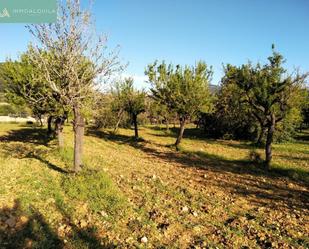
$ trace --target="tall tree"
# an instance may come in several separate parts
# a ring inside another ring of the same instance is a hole
[[[272,158],[272,143],[277,124],[284,119],[291,110],[296,100],[292,98],[299,87],[304,81],[308,74],[304,74],[288,75],[286,70],[283,67],[284,60],[282,55],[275,51],[273,46],[273,51],[272,56],[268,57],[268,63],[264,65],[259,64],[253,65],[250,63],[238,67],[234,67],[234,70],[230,71],[229,79],[234,79],[237,85],[242,92],[241,102],[250,106],[250,111],[259,122],[267,131],[265,150],[265,164],[268,169]]]
[[[132,78],[128,78],[121,82],[122,83],[116,85],[116,90],[115,94],[118,101],[119,110],[122,111],[121,110],[125,111],[130,115],[132,122],[134,126],[135,135],[135,139],[138,139],[138,123],[137,118],[140,113],[144,112],[146,107],[145,104],[145,99],[146,95],[144,91],[139,91],[135,89],[134,88],[133,83],[133,79]]]
[[[179,118],[180,124],[180,129],[175,144],[177,148],[180,143],[185,129],[186,122],[207,105],[210,105],[210,99],[209,85],[212,75],[212,69],[207,67],[207,65],[203,62],[198,62],[195,67],[191,67],[187,66],[183,67],[177,65],[175,69],[172,64],[168,65],[168,66],[163,62],[159,65],[155,62],[149,65],[145,72],[152,84],[151,90],[154,98],[162,104],[166,105],[168,109],[176,112]]]
[[[81,8],[80,0],[67,0],[65,4],[59,6],[59,16],[56,23],[50,24],[41,24],[28,26],[30,32],[39,42],[35,50],[32,55],[32,60],[39,65],[43,73],[43,78],[51,88],[61,104],[68,107],[73,112],[74,146],[74,171],[77,172],[81,170],[82,162],[82,150],[84,129],[85,123],[83,115],[90,98],[94,92],[94,88],[100,83],[99,77],[109,77],[114,71],[118,71],[120,68],[116,51],[108,53],[106,44],[107,40],[106,36],[97,36],[94,24],[91,17],[91,12]],[[49,58],[44,57],[40,52],[42,50],[49,52]]]

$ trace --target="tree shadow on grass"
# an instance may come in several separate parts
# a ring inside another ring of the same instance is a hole
[[[258,149],[262,149],[266,148],[262,145],[257,145],[256,143],[245,141],[240,142],[242,143],[235,143],[235,141],[231,140],[220,140],[223,144],[225,146],[237,149],[253,150]]]
[[[45,146],[47,147],[49,143],[53,138],[47,134],[46,130],[37,128],[26,128],[24,129],[12,130],[6,135],[0,137],[0,142],[2,142],[1,149],[6,156],[11,156],[17,158],[22,159],[26,158],[35,159],[41,162],[47,166],[47,167],[60,173],[71,173],[63,169],[45,159],[46,157],[46,149],[48,148],[42,147],[34,147],[37,146]]]
[[[112,141],[120,143],[131,143],[144,141],[144,139],[142,138],[135,139],[135,137],[134,136],[130,136],[118,134],[116,134],[112,132],[103,131],[99,130],[88,130],[86,134],[86,136],[91,136],[100,138],[105,140]]]
[[[60,211],[63,217],[63,223],[65,223],[71,230],[70,238],[73,242],[77,248],[79,246],[84,247],[86,245],[87,248],[92,249],[109,249],[116,248],[116,245],[112,242],[106,237],[102,237],[97,233],[97,229],[94,225],[88,224],[84,227],[83,228],[79,226],[74,223],[72,218],[68,211],[61,205],[58,204],[57,207],[58,211]],[[80,242],[82,242],[82,246],[80,244]]]
[[[51,229],[41,213],[33,207],[30,208],[27,213],[22,209],[19,200],[15,200],[14,206],[10,207],[5,207],[0,210],[0,248],[10,248],[14,249],[23,248],[63,248],[64,245],[62,241],[52,229]]]
[[[246,142],[248,141],[243,141],[240,143],[236,143],[229,140],[219,140],[226,146],[237,149],[245,149],[250,150],[261,149],[263,152],[264,154],[265,146],[266,145],[257,145],[256,143]],[[289,153],[294,153],[309,154],[309,150],[299,149],[301,148],[294,148],[298,145],[293,144],[293,145],[294,146]],[[309,146],[308,142],[301,141],[297,141],[297,143],[303,144]],[[280,143],[275,143],[272,145],[280,145]],[[209,142],[210,144],[211,142],[211,141]],[[206,141],[208,142],[208,140]],[[276,148],[275,149],[276,151]]]
[[[196,168],[196,173],[198,181],[206,185],[211,184],[222,188],[233,193],[249,198],[251,202],[262,206],[266,205],[280,206],[284,208],[292,209],[296,208],[301,209],[309,209],[309,201],[308,183],[296,181],[288,178],[290,176],[279,169],[275,169],[268,171],[259,164],[246,160],[229,160],[223,157],[216,155],[209,154],[205,152],[188,152],[184,151],[178,152],[171,148],[159,149],[161,145],[146,141],[142,142],[132,141],[129,137],[122,135],[120,136],[116,135],[110,136],[102,131],[101,138],[123,144],[127,144],[142,151],[148,155],[158,158],[168,163],[172,163],[184,168]],[[202,177],[210,173],[211,177]]]
[[[229,160],[219,156],[210,154],[203,152],[176,152],[172,150],[163,152],[158,150],[152,146],[147,146],[147,143],[130,143],[130,145],[146,153],[165,161],[178,164],[184,168],[191,167],[196,168],[199,172],[200,181],[205,183],[205,185],[210,184],[218,186],[237,194],[250,198],[251,202],[254,202],[259,205],[277,205],[284,206],[290,209],[298,208],[301,209],[309,209],[309,200],[308,183],[285,178],[291,176],[288,172],[275,168],[268,172],[261,164],[252,162],[249,160]],[[215,177],[205,179],[203,175],[208,172]],[[295,173],[300,173],[295,170],[291,170]]]
[[[65,237],[77,248],[80,246],[92,249],[99,248],[97,249],[114,248],[116,247],[106,239],[99,238],[95,233],[96,228],[93,226],[89,226],[86,228],[81,228],[74,224],[70,216],[60,206],[56,206],[63,216],[63,223],[64,223],[71,228],[68,233],[59,235],[59,230],[57,233],[47,222],[42,214],[35,208],[31,206],[26,210],[22,208],[19,200],[16,199],[13,206],[0,209],[0,248],[14,249],[35,248],[50,249],[61,248],[65,248]]]
[[[225,140],[221,138],[217,138],[208,134],[206,134],[201,130],[197,128],[186,128],[184,132],[183,138],[188,140],[205,141],[209,144],[217,144],[218,142],[222,145],[238,149],[256,149],[263,148],[265,147],[261,145],[257,145],[256,143],[250,141],[244,140],[243,139],[241,143],[235,143],[235,140],[229,140],[227,139]],[[148,134],[157,137],[163,137],[161,138],[168,137],[174,138],[176,139],[178,134],[179,128],[171,128],[169,132],[164,131],[164,129],[161,129],[162,133],[160,134],[149,131]],[[156,129],[156,127],[149,127],[150,130],[160,130],[160,129]]]
[[[204,140],[208,138],[210,138],[210,136],[204,133],[201,129],[195,128],[185,128],[184,135],[183,133],[183,138],[194,139],[200,140]],[[150,126],[146,128],[148,128],[151,130],[164,132],[165,134],[150,133],[151,135],[159,137],[171,137],[176,138],[180,128],[178,127],[170,127],[168,133],[166,129],[158,126]]]
[[[32,147],[30,147],[24,144],[15,144],[6,143],[2,144],[1,149],[4,153],[7,156],[11,156],[15,158],[22,159],[35,159],[39,161],[45,165],[46,167],[50,169],[58,172],[64,174],[72,173],[73,172],[64,169],[56,165],[45,159],[46,157],[46,151],[41,149],[36,149]]]
[[[71,171],[65,170],[60,167],[56,166],[58,165],[53,164],[47,160],[42,157],[37,155],[29,154],[28,157],[29,158],[37,159],[38,160],[44,164],[50,169],[56,171],[60,173],[65,174],[73,173],[73,171]]]
[[[49,142],[54,139],[49,135],[48,135],[46,130],[45,129],[37,128],[25,128],[21,129],[9,131],[7,135],[0,136],[0,142],[21,142],[33,144],[38,145],[42,145],[47,146]]]

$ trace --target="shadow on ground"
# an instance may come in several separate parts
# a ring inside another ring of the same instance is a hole
[[[145,140],[141,138],[140,138],[136,140],[134,136],[128,136],[124,135],[116,134],[112,132],[108,132],[99,130],[88,130],[86,134],[87,136],[91,136],[100,138],[106,140],[122,143],[129,143],[142,142]]]
[[[52,136],[48,135],[46,129],[36,128],[23,128],[18,130],[13,130],[8,133],[8,135],[0,136],[0,142],[2,142],[1,150],[3,151],[6,156],[11,156],[17,158],[22,159],[26,158],[35,159],[43,163],[47,167],[60,173],[71,173],[63,169],[45,159],[47,151],[47,147],[50,141],[54,139]],[[36,146],[42,146],[40,147],[34,147]]]
[[[75,247],[79,248],[100,249],[109,249],[116,248],[116,246],[111,242],[110,242],[108,238],[103,238],[96,233],[97,229],[98,228],[94,226],[89,224],[86,227],[82,228],[78,226],[74,223],[72,218],[70,214],[60,205],[57,205],[57,208],[61,213],[63,217],[63,223],[67,226],[65,227],[70,228],[70,234],[66,235],[69,236]],[[80,241],[82,245],[79,245],[78,241]]]
[[[303,130],[299,133],[296,135],[296,139],[298,140],[305,141],[309,141],[309,130],[307,129],[308,130]]]
[[[177,127],[170,127],[168,131],[164,128],[159,126],[147,126],[147,128],[151,130],[164,132],[164,134],[152,133],[151,134],[151,135],[159,137],[172,137],[176,138],[179,131],[179,128]],[[207,138],[209,138],[209,136],[204,133],[201,129],[193,128],[186,128],[183,135],[184,138],[193,139],[203,140]]]
[[[219,156],[208,154],[204,152],[176,152],[173,148],[169,148],[141,139],[137,141],[132,137],[123,135],[117,135],[101,131],[93,131],[89,130],[87,135],[96,137],[121,144],[127,144],[142,151],[148,155],[185,168],[190,167],[196,168],[196,178],[205,185],[210,184],[219,186],[231,192],[250,198],[252,202],[255,202],[261,205],[280,205],[290,209],[297,208],[304,209],[309,209],[309,202],[308,183],[301,182],[297,182],[292,179],[287,179],[290,175],[298,172],[292,172],[286,172],[283,170],[275,169],[271,171],[266,171],[258,164],[249,161],[229,160]],[[33,145],[46,145],[51,140],[46,135],[46,131],[41,129],[34,129],[31,128],[12,131],[7,135],[0,137],[0,141],[4,142],[2,148],[7,154],[16,156],[18,158],[34,158],[44,163],[48,168],[63,173],[68,173],[68,172],[44,159],[44,150],[36,149],[34,152]],[[24,142],[17,146],[11,141]],[[209,174],[213,176],[208,178],[202,176]]]
[[[17,199],[12,207],[5,207],[0,210],[0,248],[10,248],[14,249],[23,248],[63,248],[64,244],[57,235],[49,226],[42,215],[39,211],[32,207],[28,210],[27,215],[22,209],[20,203]]]
[[[81,228],[74,224],[70,216],[60,206],[56,206],[63,216],[62,222],[65,228],[57,232],[57,231],[48,224],[43,215],[35,208],[31,205],[28,209],[23,208],[19,200],[16,200],[13,206],[0,209],[0,248],[14,249],[25,248],[40,248],[44,249],[55,248],[65,248],[65,245],[69,239],[70,243],[75,245],[73,246],[93,249],[116,248],[113,244],[108,242],[105,238],[100,238],[95,234],[96,228],[87,226],[86,228]],[[68,232],[64,235],[59,235],[60,232],[64,233],[64,229]]]
[[[24,205],[17,199],[14,204],[0,209],[0,248],[16,249],[23,248],[66,248],[66,243],[74,245],[67,248],[88,248],[93,249],[115,248],[114,244],[104,237],[96,234],[97,228],[89,224],[83,228],[78,225],[74,224],[73,220],[69,212],[66,211],[64,202],[61,204],[55,203],[57,210],[62,214],[62,224],[65,224],[65,227],[71,229],[68,233],[61,237],[57,229],[58,224],[52,226],[46,221],[44,217],[35,207],[30,204]],[[47,155],[52,152],[49,142],[53,139],[47,135],[46,130],[38,128],[22,127],[22,129],[10,131],[8,134],[0,137],[1,146],[0,151],[6,156],[22,159],[32,158],[40,161],[50,169],[64,174],[71,173],[52,163],[45,159]],[[70,241],[65,243],[65,240]]]
[[[24,128],[16,130],[8,131],[10,132],[6,135],[0,137],[0,142],[24,142],[33,144],[38,145],[43,145],[47,146],[48,144],[53,138],[52,136],[48,135],[46,129],[28,127],[30,128]]]
[[[101,131],[97,132],[89,132],[88,135],[95,136],[122,144],[127,144],[142,151],[148,155],[165,161],[169,163],[173,163],[185,168],[190,167],[196,168],[196,178],[205,185],[210,184],[219,186],[228,191],[249,198],[251,202],[261,205],[279,206],[290,209],[309,209],[309,199],[308,184],[304,182],[300,182],[288,178],[291,172],[285,172],[284,170],[274,169],[270,171],[265,170],[261,165],[250,161],[238,160],[228,160],[220,156],[208,154],[204,152],[178,152],[172,148],[168,148],[160,149],[160,145],[147,141],[136,142],[129,136],[111,134]],[[212,176],[204,178],[205,174]]]

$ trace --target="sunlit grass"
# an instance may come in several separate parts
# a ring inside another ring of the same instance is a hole
[[[254,151],[264,157],[263,149],[254,147],[248,142],[228,140],[214,140],[198,136],[198,131],[190,130],[186,132],[179,151],[174,148],[175,132],[155,127],[140,127],[141,140],[136,141],[132,138],[135,132],[131,129],[120,129],[118,134],[112,134],[110,130],[92,132],[88,130],[84,142],[84,164],[83,171],[76,175],[72,174],[73,164],[73,135],[71,126],[65,126],[65,148],[60,150],[56,148],[56,141],[44,136],[46,130],[15,124],[0,124],[0,208],[7,206],[12,217],[24,215],[34,222],[28,224],[27,233],[15,234],[9,241],[24,246],[31,241],[33,246],[39,248],[98,248],[102,245],[121,248],[188,248],[192,245],[200,245],[206,247],[219,247],[225,244],[221,241],[229,241],[229,248],[240,248],[245,245],[251,248],[263,247],[250,237],[245,227],[250,226],[259,232],[255,236],[264,231],[276,240],[281,240],[277,232],[272,230],[273,224],[277,224],[281,236],[286,243],[305,247],[308,240],[304,237],[303,222],[287,219],[271,222],[279,214],[283,216],[292,215],[290,212],[273,209],[262,211],[253,203],[284,203],[277,190],[284,191],[291,179],[305,180],[308,175],[308,142],[293,142],[274,145],[274,155],[272,169],[279,174],[274,177],[263,169],[255,170],[262,166],[251,161],[250,154]],[[288,200],[294,200],[305,186],[293,183],[294,189],[290,189]],[[18,211],[14,211],[13,206],[16,199],[20,204]],[[266,198],[272,193],[278,200],[273,202]],[[258,220],[245,220],[247,214],[257,217]],[[143,236],[148,238],[148,245],[140,243]],[[307,216],[302,212],[296,214],[304,220]],[[261,224],[266,221],[271,223],[268,228]],[[231,226],[225,222],[235,219]],[[233,225],[247,221],[244,226]],[[290,233],[286,232],[286,227],[292,227]],[[11,134],[10,139],[4,139]]]
[[[227,160],[234,161],[232,160],[246,161],[250,160],[250,153],[253,151],[259,155],[260,155],[261,159],[265,158],[265,153],[263,148],[258,148],[254,146],[250,142],[229,140],[218,140],[203,138],[203,133],[199,138],[198,131],[194,131],[195,135],[186,135],[192,133],[193,126],[189,126],[189,131],[187,130],[184,135],[185,138],[180,146],[180,150],[186,152],[198,154],[202,155],[202,154]],[[295,179],[309,181],[309,141],[296,141],[294,142],[290,142],[275,144],[273,144],[273,154],[272,169],[275,171],[280,172]],[[141,133],[143,138],[163,145],[169,145],[175,142],[176,133],[171,132],[167,133],[163,126],[159,130],[157,126],[153,127],[149,126],[150,129],[144,130]],[[120,134],[128,134],[128,130],[123,130]]]

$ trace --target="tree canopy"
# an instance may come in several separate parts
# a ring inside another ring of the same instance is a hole
[[[266,165],[269,165],[272,157],[271,145],[276,126],[279,122],[286,118],[295,105],[297,105],[297,100],[294,100],[295,94],[303,83],[307,76],[307,74],[303,74],[289,75],[283,65],[284,61],[283,56],[273,49],[272,56],[268,57],[268,63],[264,65],[259,64],[253,65],[250,63],[238,67],[227,65],[227,68],[225,77],[229,80],[234,81],[238,88],[241,92],[239,101],[242,105],[246,105],[250,108],[250,112],[256,119],[260,123],[261,127],[267,129],[267,135],[265,151],[266,155]]]
[[[107,40],[106,35],[98,36],[95,31],[90,12],[82,8],[79,0],[68,0],[64,4],[59,6],[59,17],[56,23],[48,24],[37,24],[28,26],[29,31],[39,42],[32,51],[31,58],[34,63],[38,66],[43,73],[43,79],[49,86],[57,97],[60,103],[70,109],[74,116],[73,120],[74,132],[74,168],[75,172],[80,171],[82,164],[82,150],[84,127],[85,124],[83,114],[85,107],[89,102],[89,98],[93,98],[94,91],[100,81],[101,76],[104,78],[108,77],[114,72],[120,70],[120,65],[118,61],[117,53],[108,52],[106,44]],[[42,54],[42,50],[47,52],[47,57]]]
[[[152,85],[151,91],[154,98],[162,104],[166,105],[168,109],[176,112],[180,120],[181,128],[175,145],[178,146],[182,138],[186,121],[193,117],[199,111],[206,107],[205,106],[210,105],[210,99],[209,85],[212,75],[212,68],[210,68],[203,62],[198,62],[195,67],[186,66],[182,67],[178,65],[175,67],[171,64],[167,66],[164,61],[160,64],[156,62],[149,64],[145,72],[148,77]]]

